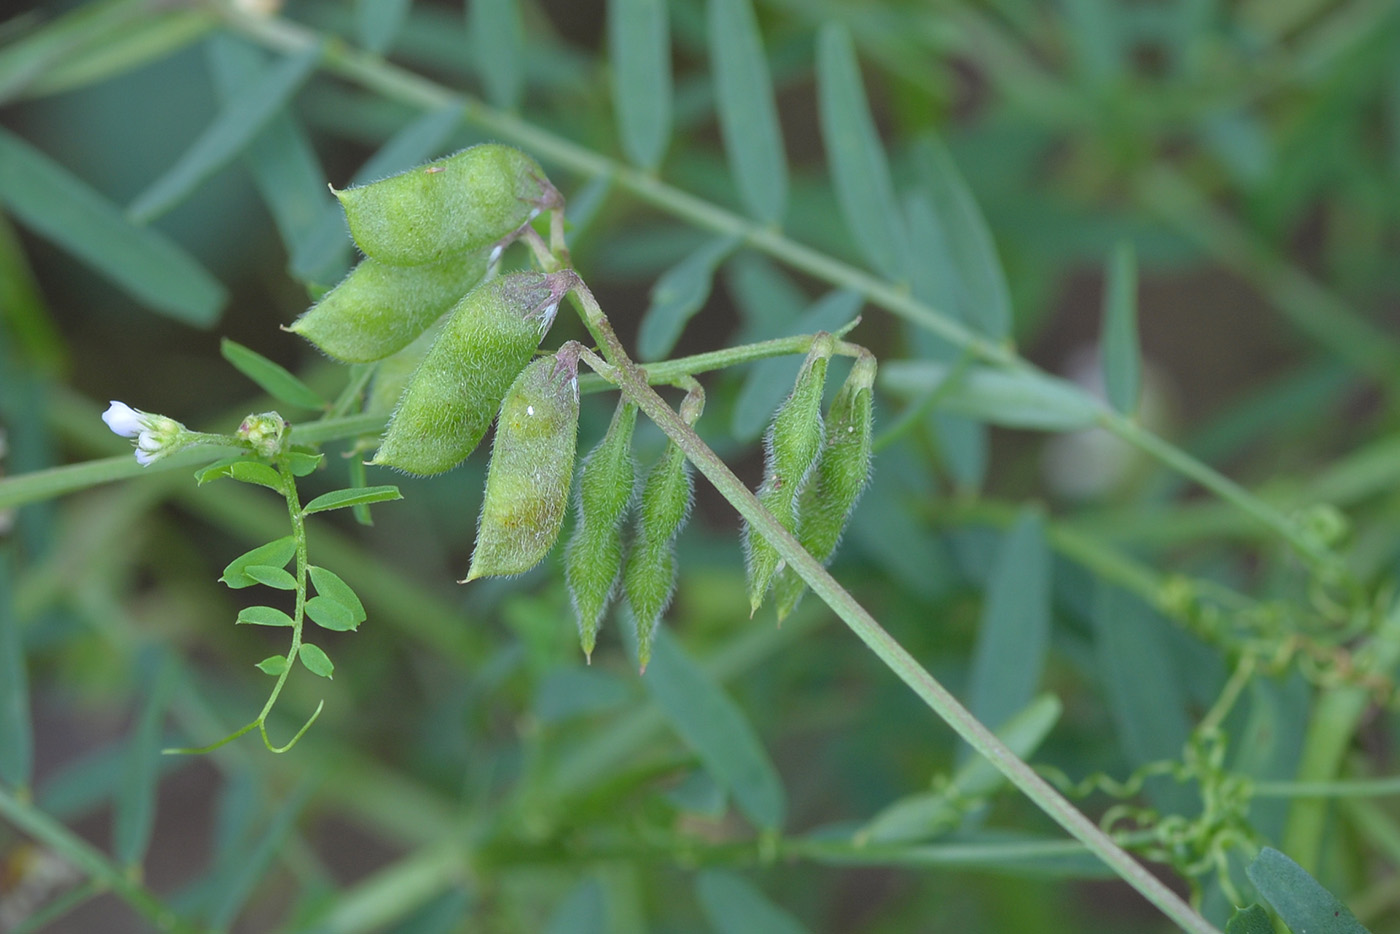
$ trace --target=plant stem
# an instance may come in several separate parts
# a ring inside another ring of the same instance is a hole
[[[605,356],[613,367],[620,388],[681,450],[756,531],[765,537],[811,588],[852,629],[859,638],[947,724],[1045,812],[1177,924],[1195,934],[1218,934],[1217,930],[1147,870],[1020,759],[917,662],[800,544],[768,511],[680,416],[655,393],[626,353],[590,291],[581,282],[574,291],[590,331],[600,336]]]

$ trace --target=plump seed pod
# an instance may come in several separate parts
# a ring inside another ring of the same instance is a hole
[[[406,387],[372,464],[394,467],[413,474],[431,475],[453,468],[471,453],[484,435],[508,387],[528,361],[553,320],[559,300],[577,280],[571,270],[549,274],[528,272],[506,275],[482,284],[462,299]]]
[[[407,266],[439,261],[446,256],[488,247],[509,236],[543,209],[558,207],[563,201],[535,160],[516,149],[498,144],[482,144],[371,184],[334,192],[344,208],[352,237],[366,255],[385,263]]]
[[[556,542],[567,507],[574,463],[579,409],[577,375],[579,345],[569,341],[555,354],[534,359],[516,378],[502,402],[488,473],[475,548],[466,582],[485,576],[505,576],[525,573],[541,561]]]
[[[693,485],[690,462],[672,441],[647,475],[639,501],[635,537],[628,556],[623,578],[625,592],[635,618],[639,666],[644,673],[650,658],[652,641],[657,623],[672,600],[676,575],[674,541],[688,519],[693,499]],[[697,384],[682,404],[681,415],[692,424],[703,406],[703,394]]]
[[[635,463],[630,450],[637,410],[634,405],[623,400],[619,403],[605,437],[584,460],[579,475],[577,502],[577,523],[565,552],[565,573],[578,623],[582,650],[590,661],[601,620],[613,596],[621,567],[622,554],[620,524],[632,499],[635,481]]]
[[[834,338],[826,332],[819,332],[799,373],[792,392],[779,408],[765,437],[765,476],[757,494],[759,500],[789,532],[795,529],[797,500],[820,454],[823,442],[821,408],[827,364],[834,349]],[[775,548],[745,523],[744,535],[750,594],[751,613],[757,610],[782,562]]]
[[[798,505],[798,540],[814,558],[826,564],[835,551],[848,520],[868,482],[871,464],[873,420],[872,399],[877,362],[872,354],[862,351],[827,412],[825,443],[816,468],[801,494]],[[784,567],[773,583],[778,617],[780,622],[795,608],[807,586],[791,567]]]
[[[491,248],[487,247],[418,266],[392,266],[367,257],[350,272],[347,277],[287,329],[301,335],[330,356],[347,363],[365,363],[381,360],[404,348],[461,299],[485,275]]]

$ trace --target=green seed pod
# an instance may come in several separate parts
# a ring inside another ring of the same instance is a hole
[[[401,399],[410,380],[435,342],[446,323],[446,318],[437,321],[404,348],[378,363],[375,367],[369,393],[364,408],[365,413],[392,413]]]
[[[792,392],[779,408],[765,437],[765,477],[757,493],[758,500],[789,532],[795,529],[797,500],[820,454],[823,442],[821,407],[828,361],[834,350],[834,338],[826,332],[819,332],[800,371]],[[751,613],[757,610],[782,562],[775,548],[745,523],[744,538],[750,591]]]
[[[559,207],[563,201],[535,160],[516,149],[498,144],[482,144],[371,184],[334,192],[344,208],[352,237],[367,256],[392,265],[411,266],[438,261],[452,254],[487,248],[508,237],[543,209]]]
[[[644,673],[650,657],[654,628],[673,598],[676,573],[674,542],[687,521],[693,500],[691,465],[680,448],[671,442],[648,474],[640,496],[635,536],[623,575],[624,588],[635,619],[639,667]],[[703,394],[697,385],[686,397],[680,414],[692,424],[703,406]]]
[[[476,544],[466,582],[485,576],[505,576],[525,573],[541,561],[556,542],[567,507],[574,464],[579,406],[577,376],[579,344],[569,341],[555,354],[534,359],[516,378],[502,402],[488,473]]]
[[[873,421],[872,401],[876,362],[873,355],[862,351],[827,412],[825,443],[814,473],[801,494],[798,505],[798,540],[814,558],[826,564],[835,551],[848,520],[868,482],[871,464]],[[807,586],[790,566],[778,573],[774,586],[778,617],[780,621],[795,608]]]
[[[392,266],[366,257],[343,280],[287,329],[303,336],[330,356],[347,363],[365,363],[381,360],[404,348],[462,298],[486,273],[490,251],[487,247],[418,266]]]
[[[460,300],[434,344],[408,383],[372,464],[388,466],[421,475],[437,474],[456,466],[477,447],[509,386],[529,360],[552,321],[560,299],[577,280],[571,270],[548,274],[529,272],[506,275],[483,284]]]
[[[614,594],[621,567],[622,552],[619,526],[632,499],[635,482],[635,463],[630,451],[637,408],[624,400],[619,403],[605,437],[584,460],[580,470],[577,500],[577,524],[565,552],[565,573],[577,618],[582,648],[590,662],[602,617]]]

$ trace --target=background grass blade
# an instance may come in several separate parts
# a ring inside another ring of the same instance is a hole
[[[126,748],[124,772],[115,803],[113,831],[113,852],[119,864],[129,867],[139,866],[149,845],[155,816],[156,794],[163,748],[163,723],[166,709],[178,675],[178,667],[173,657],[162,652],[144,661],[155,668],[149,680],[150,688]]]
[[[722,237],[708,241],[659,277],[652,288],[650,305],[641,322],[637,338],[638,354],[644,360],[657,360],[670,353],[691,317],[701,308],[709,297],[716,268],[739,244],[738,238]]]
[[[895,198],[887,159],[869,108],[856,55],[847,29],[831,22],[822,28],[818,40],[817,77],[821,133],[840,208],[858,250],[878,273],[897,282],[905,279],[909,268],[907,240]]]
[[[132,225],[116,206],[53,161],[4,129],[0,129],[0,199],[16,219],[98,270],[138,300],[156,311],[203,328],[214,324],[227,297],[224,288],[190,256],[160,233]]]
[[[1106,276],[1101,349],[1104,384],[1109,403],[1118,411],[1131,415],[1137,411],[1141,385],[1141,357],[1138,338],[1137,279],[1135,254],[1130,244],[1122,243],[1115,249]]]
[[[412,0],[355,0],[355,19],[356,35],[361,45],[368,50],[380,54],[385,54],[391,49],[412,6]]]
[[[604,890],[596,879],[584,879],[569,891],[552,916],[544,934],[608,934],[608,921]]]
[[[192,193],[198,185],[241,153],[253,140],[272,117],[287,104],[313,72],[321,56],[321,47],[313,47],[286,58],[263,74],[259,80],[239,91],[173,166],[134,200],[128,212],[135,222],[144,224],[166,212]]]
[[[8,549],[0,549],[0,781],[12,788],[27,789],[32,778],[33,756],[33,738],[30,717],[26,655],[15,607],[10,553]]]
[[[295,406],[312,410],[325,408],[328,403],[297,377],[281,366],[252,350],[228,338],[224,338],[220,345],[221,355],[235,368],[276,400]]]
[[[630,162],[649,170],[655,170],[665,153],[671,134],[672,83],[670,34],[666,0],[609,0],[607,13],[612,95],[623,150]]]
[[[696,891],[700,905],[716,934],[807,934],[808,930],[791,914],[768,899],[759,889],[737,874],[720,870],[705,870],[696,877]]]
[[[708,38],[718,117],[729,167],[744,206],[753,217],[765,223],[781,225],[787,206],[788,183],[787,160],[773,89],[762,40],[750,0],[708,0]]]
[[[517,0],[471,0],[468,10],[468,26],[473,61],[489,102],[500,109],[513,110],[518,109],[524,90],[524,68],[525,48],[524,29]]]

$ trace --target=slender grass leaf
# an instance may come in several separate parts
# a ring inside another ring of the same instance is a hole
[[[268,606],[252,606],[242,609],[238,615],[236,623],[278,627],[291,627],[295,625],[293,619],[284,611]]]
[[[1130,243],[1122,243],[1115,250],[1107,274],[1103,317],[1104,321],[1101,349],[1104,382],[1109,403],[1118,411],[1131,415],[1137,411],[1141,382],[1141,364],[1137,320],[1137,279],[1135,255]]]
[[[273,676],[279,676],[286,671],[290,663],[285,656],[278,654],[264,659],[255,666],[267,674]]]
[[[237,369],[275,399],[290,405],[311,409],[326,408],[327,402],[289,371],[252,350],[228,338],[223,338],[220,347],[222,356]]]
[[[348,185],[362,185],[410,168],[438,149],[460,123],[462,114],[461,105],[449,104],[425,114],[399,131],[356,172]],[[328,287],[341,280],[349,266],[351,242],[342,208],[328,192],[322,198],[323,208],[313,227],[293,248],[290,268],[293,275],[304,282]]]
[[[553,914],[545,929],[545,934],[609,934],[607,907],[603,887],[594,879],[585,879],[570,890]]]
[[[954,374],[952,367],[923,361],[893,361],[881,365],[878,379],[882,388],[893,394],[907,398],[916,398],[939,387],[943,381],[953,375],[953,384],[940,392],[939,410],[1006,427],[1058,431],[1071,431],[1093,426],[1102,410],[1099,402],[1072,383],[1031,370],[1005,370],[975,367],[961,374]]]
[[[879,273],[892,280],[902,280],[909,268],[907,239],[895,197],[886,156],[870,112],[854,48],[849,33],[841,24],[827,23],[818,37],[817,76],[821,132],[841,212],[859,250]]]
[[[1272,921],[1267,910],[1259,904],[1253,904],[1246,908],[1236,908],[1225,929],[1225,934],[1275,934]]]
[[[283,567],[296,555],[297,546],[293,536],[287,536],[250,550],[236,558],[226,567],[220,580],[232,589],[240,589],[252,586],[258,582],[245,573],[247,567],[256,565],[263,566]]]
[[[126,749],[124,771],[115,802],[113,832],[113,855],[120,865],[131,867],[141,864],[148,847],[155,818],[156,793],[160,770],[164,715],[179,672],[173,656],[162,654],[155,661],[157,670],[149,682],[151,686]]]
[[[388,485],[356,489],[352,488],[334,491],[318,496],[305,506],[302,512],[304,517],[319,512],[355,506],[359,504],[368,504],[403,499],[397,487]]]
[[[764,359],[752,365],[736,401],[731,420],[731,432],[740,440],[753,440],[763,432],[771,421],[775,410],[791,391],[802,362],[800,357]],[[863,295],[847,290],[838,290],[823,296],[789,326],[781,329],[773,337],[836,331],[856,317],[864,301]]]
[[[807,930],[794,916],[768,899],[759,889],[737,874],[720,870],[704,870],[696,878],[696,890],[699,903],[716,934],[806,934]]]
[[[322,53],[321,46],[315,45],[285,59],[262,75],[260,79],[245,87],[221,109],[213,121],[168,171],[137,197],[127,211],[137,223],[146,223],[168,211],[187,197],[206,179],[240,154],[254,139],[273,116],[285,106],[314,71]]]
[[[1004,341],[1011,335],[1012,313],[1009,286],[988,225],[970,189],[948,151],[934,137],[923,137],[914,145],[914,157],[923,190],[928,196],[943,233],[948,255],[957,274],[958,309],[955,313],[971,327],[993,341]]]
[[[317,646],[309,643],[303,643],[299,648],[298,657],[302,663],[308,670],[317,675],[329,679],[333,678],[334,666],[324,651]]]
[[[52,318],[40,291],[38,283],[15,228],[0,214],[0,318],[22,357],[33,362],[37,368],[50,372],[62,369],[67,357],[66,342]]]
[[[0,128],[0,199],[15,218],[101,272],[138,300],[157,311],[190,324],[206,328],[215,322],[227,296],[224,287],[178,246],[158,232],[133,225],[116,206],[27,143]]]
[[[288,254],[311,234],[320,218],[334,208],[326,188],[324,172],[305,132],[288,107],[271,117],[261,132],[243,152],[243,158],[262,199],[272,216]],[[209,63],[215,87],[223,104],[228,107],[242,89],[259,81],[267,67],[261,50],[228,35],[219,35],[207,44]]]
[[[765,223],[780,225],[786,211],[788,187],[787,161],[773,88],[761,37],[750,0],[708,0],[709,47],[719,121],[730,169],[742,201],[752,216]]]
[[[331,600],[345,608],[356,623],[363,622],[366,618],[366,612],[360,600],[351,587],[337,575],[327,569],[313,565],[308,569],[313,584],[318,594]]]
[[[525,36],[517,0],[470,0],[468,16],[474,63],[490,104],[502,109],[515,110],[520,104],[524,88]]]
[[[203,37],[218,24],[218,19],[207,10],[170,8],[159,13],[117,27],[56,60],[23,88],[24,96],[36,97],[74,90],[118,76],[165,57]],[[0,98],[7,96],[0,90]]]
[[[227,930],[238,916],[241,907],[252,893],[258,882],[282,847],[298,816],[309,800],[314,786],[311,781],[303,781],[285,800],[283,805],[271,819],[265,832],[249,851],[236,860],[231,860],[226,864],[229,871],[216,889],[217,897],[208,914],[208,929],[218,931]]]
[[[9,549],[0,550],[0,779],[10,788],[26,788],[32,779],[33,757],[33,737],[30,716],[26,656],[18,618],[14,608],[14,590],[10,565],[11,559]]]
[[[923,191],[915,191],[905,198],[905,214],[912,257],[911,286],[916,296],[945,314],[966,323],[969,318],[969,297],[958,266],[953,257],[950,233],[936,212],[931,195]],[[920,352],[942,362],[955,358],[960,351],[944,339],[920,329],[916,341],[920,346]]]
[[[658,628],[647,673],[642,680],[668,721],[716,779],[732,793],[740,810],[756,825],[763,828],[779,828],[783,822],[786,805],[784,792],[776,770],[746,717],[722,688],[686,654],[674,638],[665,630]]]
[[[1132,768],[1158,760],[1177,758],[1191,731],[1187,702],[1179,675],[1171,663],[1172,654],[1161,628],[1164,624],[1151,608],[1123,590],[1101,582],[1093,613],[1093,620],[1098,668],[1118,732],[1119,744]],[[1159,807],[1183,814],[1192,797],[1180,786],[1165,780],[1148,779],[1147,792]]]
[[[357,628],[358,622],[350,609],[326,597],[317,595],[308,600],[305,606],[305,612],[315,623],[325,629],[333,631],[352,631]]]
[[[412,0],[355,0],[355,23],[357,40],[365,49],[383,55],[392,48],[412,5]]]
[[[1255,886],[1260,896],[1268,902],[1292,931],[1310,934],[1370,934],[1345,904],[1325,888],[1302,867],[1283,853],[1270,847],[1264,847],[1246,869],[1247,876]]]
[[[1038,687],[1049,646],[1051,582],[1050,577],[1050,557],[1043,516],[1035,509],[1025,509],[1003,539],[986,591],[978,636],[970,667],[967,707],[977,719],[988,724],[1001,724],[1030,702]],[[958,757],[965,762],[975,752],[963,744]]]
[[[666,0],[609,0],[607,16],[613,99],[623,150],[631,162],[653,171],[664,156],[671,134],[672,75],[669,25]]]
[[[643,360],[658,360],[671,352],[690,318],[701,308],[709,297],[716,267],[740,245],[737,237],[724,237],[709,240],[659,277],[651,290],[650,306],[642,318],[637,339],[638,352]]]
[[[244,575],[256,581],[257,583],[277,589],[289,591],[296,589],[296,581],[292,574],[280,567],[275,567],[264,565],[250,565],[243,569]]]

